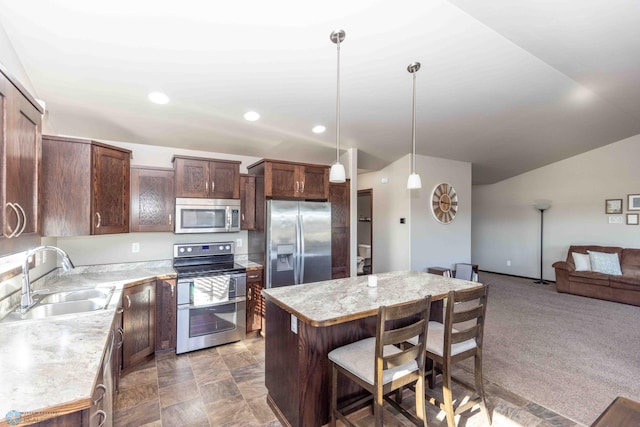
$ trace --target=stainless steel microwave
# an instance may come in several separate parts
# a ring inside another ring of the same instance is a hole
[[[180,234],[193,233],[236,232],[240,231],[240,200],[236,199],[212,199],[190,198],[176,198],[175,233]]]

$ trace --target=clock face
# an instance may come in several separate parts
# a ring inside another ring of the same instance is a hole
[[[431,204],[431,209],[434,216],[437,221],[443,224],[448,224],[455,218],[458,208],[458,196],[453,187],[447,183],[441,183],[435,187],[432,193]]]

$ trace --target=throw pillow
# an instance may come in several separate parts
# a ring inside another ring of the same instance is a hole
[[[620,275],[622,274],[618,257],[618,253],[605,253],[592,251],[588,251],[590,259],[591,266],[593,271],[613,275]]]
[[[572,256],[574,261],[576,271],[591,271],[592,269],[590,259],[590,254],[584,254],[572,252]]]

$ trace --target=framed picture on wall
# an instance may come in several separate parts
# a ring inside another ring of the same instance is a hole
[[[628,210],[640,210],[640,194],[629,194],[628,197]]]
[[[639,214],[635,213],[627,213],[626,216],[626,224],[629,225],[638,225],[639,223]]]
[[[608,214],[622,214],[623,208],[622,209],[623,204],[623,200],[621,199],[606,199],[605,204],[605,213]]]

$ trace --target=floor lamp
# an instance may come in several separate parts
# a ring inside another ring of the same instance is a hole
[[[543,279],[543,223],[544,211],[550,208],[551,204],[547,202],[539,202],[534,205],[535,208],[540,211],[540,219],[541,223],[540,232],[540,279],[533,283],[540,284],[550,284]]]

